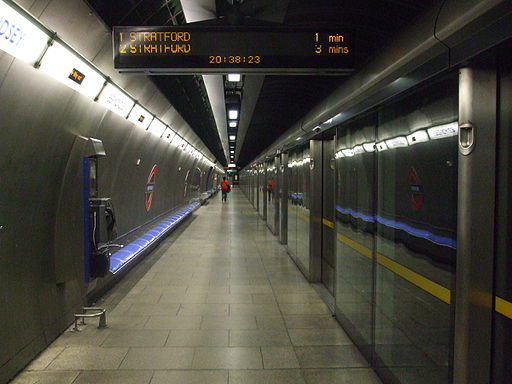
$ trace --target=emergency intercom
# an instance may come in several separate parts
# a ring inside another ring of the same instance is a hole
[[[91,240],[97,249],[102,247],[116,238],[116,222],[113,205],[110,198],[89,198],[89,208],[91,227]]]
[[[110,253],[113,246],[112,242],[117,236],[115,210],[111,198],[107,197],[100,197],[99,190],[99,158],[106,156],[101,140],[90,139],[90,151],[88,151],[88,156],[84,158],[84,225],[85,259],[86,281],[92,278],[103,277],[108,273],[110,264]]]

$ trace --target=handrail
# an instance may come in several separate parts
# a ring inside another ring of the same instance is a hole
[[[81,325],[85,325],[85,318],[90,318],[99,317],[99,323],[98,328],[107,328],[106,317],[106,309],[98,307],[83,307],[82,309],[83,313],[74,314],[75,319],[74,322],[74,330],[79,332],[78,323],[78,319],[82,319]],[[87,313],[87,311],[99,311],[94,313]]]

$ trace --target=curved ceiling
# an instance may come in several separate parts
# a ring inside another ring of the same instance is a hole
[[[210,9],[214,1],[187,0],[187,5],[193,1],[197,7],[204,7],[206,12],[215,12],[219,23],[279,23],[292,26],[341,27],[350,34],[355,52],[356,71],[382,50],[386,50],[386,43],[395,35],[411,24],[427,10],[441,5],[442,0],[323,0],[215,0],[215,10]],[[244,167],[292,125],[303,117],[306,112],[336,89],[347,77],[331,76],[266,76],[243,142],[236,145],[241,147],[237,161],[237,166]],[[153,76],[153,81],[214,154],[222,163],[226,161],[204,85],[200,76]],[[186,23],[180,0],[86,0],[92,8],[108,26],[121,25],[175,25]]]

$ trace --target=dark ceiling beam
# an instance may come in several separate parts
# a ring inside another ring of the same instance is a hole
[[[143,22],[144,25],[147,25],[148,21],[152,19],[152,18],[166,8],[169,14],[169,19],[176,19],[175,15],[172,12],[168,5],[174,0],[165,0],[153,13],[149,14]]]
[[[139,0],[134,6],[130,8],[130,10],[121,17],[121,19],[115,21],[113,25],[122,25],[124,20],[130,16],[144,1],[145,0]]]

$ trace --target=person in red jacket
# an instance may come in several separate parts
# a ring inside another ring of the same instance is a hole
[[[228,180],[226,180],[226,177],[223,177],[223,179],[221,182],[222,202],[227,201],[227,193],[231,192],[230,191],[230,186]]]

